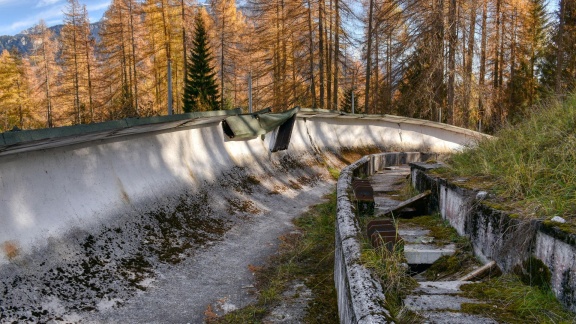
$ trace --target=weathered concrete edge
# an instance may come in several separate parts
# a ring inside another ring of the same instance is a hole
[[[537,220],[527,221],[513,216],[506,212],[494,208],[486,204],[477,195],[479,191],[463,188],[444,179],[427,174],[422,165],[411,164],[413,185],[418,191],[432,190],[432,197],[429,209],[440,212],[443,218],[449,221],[459,234],[470,238],[476,256],[484,262],[494,260],[502,270],[509,272],[518,266],[522,267],[522,263],[531,256],[541,260],[549,269],[551,273],[551,288],[558,300],[572,311],[576,313],[576,240],[573,234],[564,232],[557,228]]]
[[[337,216],[335,228],[335,284],[337,289],[339,317],[341,323],[387,323],[390,316],[388,311],[384,306],[385,297],[380,284],[372,277],[369,271],[360,263],[361,243],[359,239],[361,231],[355,215],[353,205],[349,197],[352,179],[358,176],[368,176],[388,166],[397,165],[429,158],[431,154],[425,154],[416,152],[404,153],[384,153],[365,156],[342,170],[337,185]]]
[[[0,151],[6,150],[13,146],[47,140],[62,139],[92,134],[101,134],[114,133],[129,128],[166,124],[167,129],[183,126],[195,119],[206,119],[216,117],[226,117],[241,114],[242,108],[238,108],[230,110],[185,113],[165,116],[159,116],[131,118],[90,124],[85,124],[33,130],[11,131],[0,133]],[[400,124],[418,126],[425,126],[444,130],[463,135],[470,139],[476,140],[482,137],[489,137],[491,136],[451,125],[399,116],[387,115],[346,114],[341,112],[321,109],[301,108],[299,118],[342,118],[379,120],[397,124],[400,129]]]
[[[298,118],[328,118],[351,119],[357,119],[376,120],[388,122],[400,125],[405,124],[403,125],[423,126],[440,129],[460,134],[472,139],[477,140],[483,138],[489,139],[493,136],[468,129],[448,124],[432,121],[401,116],[382,114],[384,115],[370,114],[352,114],[329,110],[321,109],[317,109],[301,108],[299,113]]]
[[[217,111],[197,112],[187,113],[164,116],[157,116],[137,118],[127,118],[118,120],[89,124],[85,124],[52,128],[30,130],[12,131],[0,133],[0,149],[5,147],[27,142],[84,135],[87,134],[118,131],[127,128],[148,125],[153,125],[178,122],[185,123],[191,120],[202,118],[217,117],[225,117],[238,114],[242,112],[240,108],[235,109]]]

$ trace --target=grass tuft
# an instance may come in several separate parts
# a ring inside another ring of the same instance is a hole
[[[384,246],[377,248],[368,247],[368,243],[365,243],[366,248],[361,252],[361,263],[372,272],[373,276],[379,280],[382,286],[385,297],[385,306],[389,311],[391,315],[391,321],[401,323],[415,323],[419,322],[419,315],[406,309],[403,305],[402,300],[414,289],[418,286],[417,281],[410,276],[408,272],[409,268],[406,262],[402,244],[398,243],[390,250]]]
[[[340,170],[337,168],[328,166],[328,171],[334,180],[338,180],[340,175]]]

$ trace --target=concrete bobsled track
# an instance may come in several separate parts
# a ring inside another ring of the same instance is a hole
[[[209,304],[215,312],[243,306],[255,299],[250,265],[260,265],[276,250],[277,237],[293,229],[290,221],[334,189],[334,180],[327,174],[326,165],[340,167],[351,162],[346,154],[356,149],[362,150],[447,152],[459,149],[474,139],[478,133],[442,124],[390,116],[350,116],[321,111],[303,110],[297,116],[288,150],[271,154],[276,132],[250,140],[228,141],[221,128],[222,114],[213,114],[149,119],[149,123],[128,121],[68,133],[61,130],[0,134],[0,322],[43,322],[56,321],[85,322],[201,322]]]

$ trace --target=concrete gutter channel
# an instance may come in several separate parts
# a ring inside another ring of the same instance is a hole
[[[412,175],[413,186],[418,190],[432,190],[433,194],[430,208],[440,211],[441,215],[455,228],[459,235],[469,237],[473,246],[474,254],[484,263],[495,261],[502,271],[509,272],[518,266],[525,268],[525,261],[532,257],[542,261],[551,273],[551,289],[560,302],[570,310],[576,313],[576,235],[564,232],[552,225],[548,225],[536,220],[524,220],[508,213],[491,207],[483,202],[487,193],[464,188],[440,178],[427,174],[427,171],[439,166],[414,163],[412,167]]]
[[[353,116],[318,110],[302,109],[296,117],[288,151],[272,153],[277,131],[246,141],[230,141],[222,134],[221,121],[238,111],[134,119],[91,125],[45,130],[3,133],[0,140],[0,286],[0,322],[20,321],[39,322],[201,322],[207,306],[220,299],[222,311],[244,306],[255,299],[250,287],[253,278],[248,265],[258,265],[274,252],[278,236],[293,229],[291,220],[319,200],[333,186],[324,165],[343,166],[341,151],[368,148],[446,152],[459,149],[482,135],[448,125],[391,116]],[[337,249],[340,256],[336,276],[354,288],[349,295],[365,312],[360,314],[345,301],[340,313],[361,319],[378,305],[358,294],[365,278],[377,297],[377,288],[367,272],[353,262],[348,255],[360,252],[352,239],[356,229],[352,220],[341,213],[352,210],[349,201],[346,207],[339,206],[339,235],[344,241]],[[368,173],[384,166],[421,160],[420,153],[395,153],[376,158],[368,157],[343,170],[341,182],[360,172]],[[342,200],[346,195],[343,183],[338,185],[338,196]]]
[[[429,175],[427,171],[439,167],[439,164],[422,163],[430,158],[430,154],[412,153],[382,153],[363,157],[343,170],[338,181],[338,211],[336,229],[335,281],[338,295],[338,303],[341,323],[386,323],[390,312],[383,306],[384,298],[381,286],[360,263],[361,244],[359,240],[361,232],[351,197],[351,185],[353,177],[369,177],[389,166],[409,163],[411,168],[410,175],[413,187],[422,192],[431,191],[428,207],[429,212],[438,211],[460,235],[468,237],[472,243],[474,254],[484,264],[494,261],[502,271],[509,272],[518,266],[526,267],[525,260],[532,257],[542,261],[552,273],[551,288],[558,299],[569,309],[576,313],[576,236],[536,221],[526,221],[490,207],[483,203],[487,193],[460,187],[443,179]],[[463,301],[454,296],[465,281],[448,282],[422,282],[414,296],[409,296],[405,301],[407,307],[425,313],[427,318],[433,322],[493,323],[493,320],[453,312],[459,309],[459,303],[476,301]],[[452,309],[452,313],[437,313],[445,309]]]
[[[433,155],[417,153],[387,153],[365,156],[342,170],[337,186],[337,208],[335,263],[334,278],[337,290],[339,315],[341,323],[385,323],[391,314],[383,307],[384,296],[381,286],[371,275],[369,271],[360,263],[361,245],[359,238],[361,234],[361,230],[355,215],[355,209],[350,198],[350,191],[353,178],[370,176],[386,167],[405,164],[412,162],[427,160]]]

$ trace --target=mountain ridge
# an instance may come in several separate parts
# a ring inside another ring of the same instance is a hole
[[[8,35],[4,35],[0,36],[0,53],[6,50],[11,51],[16,50],[21,54],[25,56],[29,55],[33,49],[33,45],[31,41],[31,35],[35,32],[36,26],[33,26],[17,34],[12,36]],[[100,21],[90,24],[91,35],[97,40],[99,39],[99,34],[101,23]],[[55,38],[59,37],[64,24],[54,25],[55,26],[48,27],[53,33]]]

